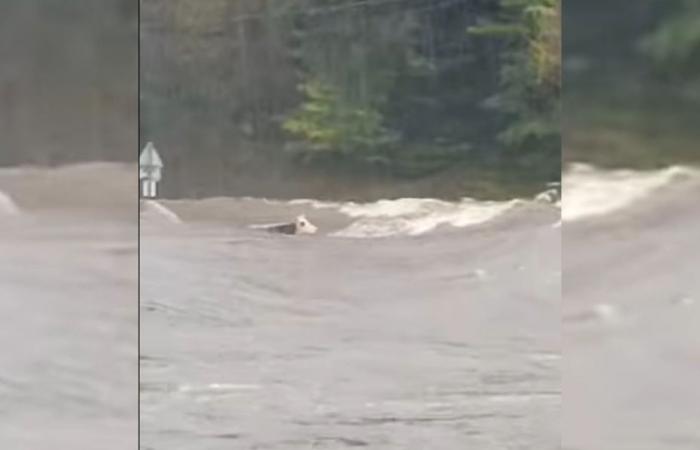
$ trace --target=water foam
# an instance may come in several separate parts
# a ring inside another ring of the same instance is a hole
[[[412,236],[420,235],[435,230],[438,226],[447,225],[460,228],[487,222],[497,217],[514,207],[520,201],[516,200],[505,202],[483,202],[466,198],[458,202],[450,202],[434,199],[403,198],[394,200],[380,200],[376,202],[360,204],[356,203],[347,203],[341,206],[339,212],[357,220],[341,231],[334,233],[335,236],[361,238],[365,237]]]
[[[146,216],[154,216],[159,218],[164,219],[169,222],[178,224],[182,222],[175,212],[174,212],[160,203],[154,200],[145,200],[141,202],[142,214]]]
[[[294,205],[309,206],[315,209],[327,209],[338,208],[343,205],[339,204],[341,203],[327,201],[323,201],[311,199],[296,199],[285,202],[287,203],[285,204]]]
[[[11,216],[15,216],[20,214],[20,210],[16,204],[9,195],[5,194],[4,192],[0,191],[0,215]]]
[[[653,192],[681,176],[687,176],[695,173],[693,169],[681,167],[672,167],[657,171],[644,171],[624,170],[604,171],[585,164],[574,164],[565,174],[563,178],[564,202],[562,213],[562,220],[570,222],[590,217],[604,215],[627,207],[636,202],[645,198]]]

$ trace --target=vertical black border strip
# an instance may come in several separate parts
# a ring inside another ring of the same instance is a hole
[[[137,122],[136,126],[137,132],[137,147],[136,151],[137,163],[137,178],[136,182],[137,192],[137,277],[137,301],[136,305],[137,311],[137,411],[136,417],[137,423],[137,449],[141,449],[141,389],[140,391],[141,377],[140,367],[141,361],[141,311],[140,307],[141,299],[141,250],[140,197],[140,180],[138,159],[139,159],[141,147],[141,38],[141,0],[134,0],[137,4],[137,36],[136,41],[137,59],[136,64],[137,90],[137,115],[136,113]]]

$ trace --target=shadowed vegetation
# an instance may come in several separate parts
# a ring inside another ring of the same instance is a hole
[[[220,0],[205,2],[190,0],[142,0],[142,137],[159,145],[171,167],[164,189],[172,195],[210,195],[220,193],[243,195],[300,195],[291,179],[324,177],[348,185],[347,193],[365,182],[380,182],[383,186],[415,184],[415,195],[457,195],[458,179],[501,172],[534,190],[559,177],[560,6],[555,0],[297,0],[281,2],[258,0]],[[439,175],[452,178],[438,183]]]
[[[565,11],[564,61],[566,88],[564,94],[564,107],[566,112],[564,157],[568,161],[587,161],[601,166],[653,168],[676,164],[700,164],[700,152],[697,145],[700,135],[697,125],[700,99],[700,5],[697,1],[679,0],[644,0],[636,2],[591,0],[570,2]]]

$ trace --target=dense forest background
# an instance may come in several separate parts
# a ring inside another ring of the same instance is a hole
[[[237,195],[299,196],[472,195],[513,195],[513,190],[541,190],[546,182],[559,179],[561,159],[559,126],[560,62],[560,5],[553,0],[213,0],[141,0],[141,139],[154,142],[166,161],[163,192],[170,196]]]
[[[32,164],[49,165],[89,160],[135,161],[137,156],[138,76],[138,0],[2,0],[0,4],[0,165]]]
[[[166,191],[174,195],[200,195],[221,193],[308,194],[333,188],[335,184],[377,186],[378,193],[399,185],[401,193],[469,194],[470,189],[495,195],[499,189],[539,189],[540,184],[559,176],[559,3],[535,0],[231,0],[141,0],[142,143],[153,139],[166,159]],[[87,160],[134,160],[135,144],[138,3],[134,0],[13,0],[0,3],[0,164],[56,164]],[[700,3],[693,0],[569,0],[564,7],[564,104],[565,160],[588,160],[597,164],[650,166],[698,161],[698,108],[700,101]]]
[[[565,88],[563,94],[564,122],[564,157],[566,162],[583,161],[606,167],[654,168],[677,164],[700,164],[700,127],[700,2],[692,0],[572,0],[566,2],[564,13],[564,56],[563,72]]]

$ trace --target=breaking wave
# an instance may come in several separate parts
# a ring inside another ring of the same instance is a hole
[[[564,202],[562,213],[562,219],[569,222],[609,214],[626,208],[649,197],[653,193],[666,186],[685,179],[695,178],[700,175],[699,170],[686,167],[676,166],[654,171],[620,170],[602,170],[586,164],[578,163],[572,165],[563,178]]]
[[[372,203],[363,204],[349,203],[343,205],[339,208],[340,212],[355,220],[350,225],[334,234],[343,237],[383,237],[401,235],[415,236],[430,232],[443,225],[461,228],[490,221],[521,203],[518,199],[506,202],[482,202],[470,199],[464,199],[459,202],[449,202],[433,199],[404,198],[395,200],[382,200]]]
[[[108,221],[134,223],[138,191],[133,181],[138,169],[132,164],[101,162],[91,162],[55,167],[24,166],[0,168],[0,215],[17,214],[32,216],[48,214],[71,218],[79,216]]]
[[[1,191],[0,192],[0,216],[14,216],[20,214],[20,210],[10,196]]]
[[[152,220],[158,220],[170,223],[178,224],[182,222],[177,214],[159,202],[154,200],[143,200],[140,204],[140,213],[141,217],[148,217]]]
[[[299,215],[304,215],[326,235],[345,238],[375,238],[397,236],[418,236],[442,230],[470,227],[488,223],[515,212],[539,214],[546,210],[548,215],[559,219],[559,207],[558,194],[551,193],[551,189],[531,200],[484,201],[467,198],[456,201],[450,201],[428,198],[412,198],[384,199],[368,203],[323,201],[311,199],[280,200],[268,199],[223,197],[197,200],[165,200],[142,202],[141,221],[187,223],[210,223],[249,229],[254,229],[266,224],[287,222]]]

